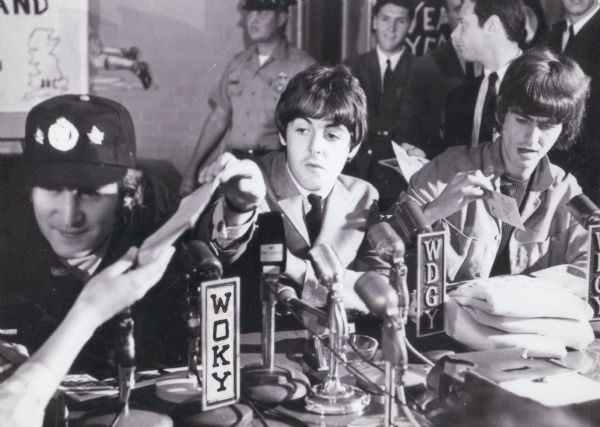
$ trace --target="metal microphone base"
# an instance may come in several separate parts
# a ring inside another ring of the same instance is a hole
[[[243,368],[241,372],[242,392],[243,396],[252,401],[261,403],[274,404],[299,399],[305,397],[308,392],[310,385],[308,378],[301,372],[277,366],[271,368],[260,365],[250,365]]]
[[[186,427],[231,427],[236,426],[243,427],[252,424],[253,415],[252,410],[248,406],[238,403],[202,412],[201,407],[201,399],[193,399],[189,401],[181,404],[176,407],[172,414],[177,426]]]
[[[157,382],[155,386],[155,393],[158,398],[165,401],[173,403],[181,403],[196,397],[200,397],[202,392],[202,388],[195,377],[185,377],[165,379]]]
[[[339,383],[335,390],[330,390],[326,382],[312,388],[313,394],[306,397],[305,402],[306,410],[315,413],[323,415],[360,414],[370,404],[370,395],[356,387]]]
[[[134,409],[130,409],[127,413],[122,413],[119,417],[119,421],[115,424],[115,427],[146,427],[150,426],[157,427],[173,427],[174,425],[173,420],[167,415],[149,411]],[[117,414],[116,410],[115,412],[104,413],[84,418],[80,425],[87,427],[102,427],[111,426]]]

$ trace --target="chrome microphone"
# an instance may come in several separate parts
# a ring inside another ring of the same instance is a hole
[[[580,224],[587,229],[592,225],[600,225],[600,208],[593,203],[586,195],[582,193],[571,198],[567,205],[569,211],[578,222]]]

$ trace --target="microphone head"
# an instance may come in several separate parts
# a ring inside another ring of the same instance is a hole
[[[211,276],[215,278],[220,278],[223,272],[222,264],[221,263],[205,243],[198,240],[192,240],[181,244],[184,250],[183,251],[183,267],[186,272],[191,275],[200,274],[206,276]]]
[[[422,209],[418,203],[411,199],[409,199],[400,204],[397,204],[394,210],[394,215],[400,231],[400,236],[405,243],[411,243],[415,235],[419,233],[430,232],[433,230],[424,215]]]
[[[371,313],[377,317],[382,318],[390,317],[398,314],[399,310],[398,305],[400,301],[396,292],[385,277],[375,272],[367,272],[361,276],[356,282],[354,288],[359,297],[365,304]]]
[[[367,233],[367,238],[372,247],[374,248],[380,258],[388,262],[392,263],[396,260],[403,257],[405,252],[405,247],[404,243],[389,223],[383,222],[379,222],[370,227]]]
[[[309,253],[316,276],[323,285],[329,288],[334,284],[342,281],[344,269],[336,253],[330,244],[319,244],[311,249]]]
[[[258,215],[257,224],[257,239],[260,251],[259,258],[259,263],[263,270],[275,267],[279,269],[279,272],[284,272],[286,268],[286,257],[287,253],[286,246],[285,230],[283,216],[280,212],[265,212]]]
[[[578,222],[580,224],[585,228],[589,228],[590,225],[596,225],[600,223],[600,210],[586,195],[582,193],[571,198],[567,205],[569,211]]]

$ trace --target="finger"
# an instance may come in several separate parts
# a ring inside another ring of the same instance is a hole
[[[241,192],[252,194],[259,198],[263,198],[266,194],[266,189],[263,180],[255,180],[244,178],[239,181],[238,187]]]
[[[129,273],[132,283],[137,287],[142,288],[144,293],[157,283],[163,275],[175,251],[174,246],[169,246],[163,250],[159,256],[145,265],[134,270]]]
[[[221,182],[226,182],[230,180],[235,177],[240,178],[250,178],[254,176],[258,173],[261,173],[255,163],[249,160],[245,160],[237,161],[237,158],[235,163],[230,163],[230,165],[219,173],[218,178]]]
[[[110,278],[118,276],[122,274],[132,267],[137,257],[138,247],[130,247],[129,249],[121,258],[111,265],[105,268],[100,274]]]
[[[477,185],[485,189],[492,191],[494,191],[494,188],[492,184],[488,178],[484,176],[482,172],[480,171],[476,171],[476,172],[472,174],[467,177],[468,180],[471,185]]]

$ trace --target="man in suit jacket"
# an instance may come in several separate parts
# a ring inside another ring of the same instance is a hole
[[[548,39],[548,46],[556,52],[562,52],[576,61],[587,75],[591,77],[591,90],[587,105],[587,117],[584,122],[582,132],[577,144],[567,151],[558,149],[551,152],[550,156],[552,160],[576,176],[585,193],[589,195],[596,203],[600,203],[600,193],[597,163],[600,153],[598,142],[600,134],[600,7],[597,0],[586,0],[582,1],[562,0],[565,11],[566,19],[555,24],[551,29]],[[573,31],[573,35],[570,34],[570,27]]]
[[[443,117],[446,97],[450,91],[464,83],[467,78],[473,78],[473,74],[467,75],[467,67],[473,68],[473,63],[467,63],[459,57],[453,45],[450,41],[422,56],[414,58],[408,75],[403,103],[400,114],[401,140],[406,141],[422,149],[430,159],[443,151],[446,147],[443,141]],[[445,0],[445,6],[447,11],[448,23],[453,31],[457,26],[462,0]]]
[[[378,217],[377,201],[378,193],[372,185],[359,179],[341,174],[343,166],[359,149],[366,130],[366,100],[357,80],[343,67],[330,68],[313,66],[291,79],[276,108],[275,118],[285,152],[272,153],[254,160],[238,160],[227,153],[200,175],[203,182],[219,178],[223,194],[200,221],[200,230],[204,231],[225,264],[235,261],[242,256],[256,257],[256,242],[252,240],[253,225],[258,212],[277,211],[283,214],[286,234],[287,264],[284,276],[292,282],[305,300],[318,306],[325,305],[326,290],[317,282],[312,265],[308,260],[308,250],[319,243],[331,244],[344,268],[344,294],[346,307],[366,312],[366,308],[352,289],[361,272],[373,269],[380,270],[390,267],[377,257],[365,238],[368,224]],[[258,307],[257,288],[246,283],[246,297],[241,317],[248,322],[255,321],[258,313],[252,306]],[[254,311],[254,316],[247,314]]]
[[[482,142],[491,141],[498,130],[495,126],[495,99],[501,82],[510,62],[521,54],[520,46],[525,38],[525,18],[521,0],[465,0],[460,10],[459,23],[452,35],[456,47],[463,58],[468,61],[480,62],[483,66],[483,77],[467,83],[451,91],[446,100],[445,138],[448,145],[469,145],[474,146]]]
[[[369,135],[354,160],[358,176],[370,180],[373,171],[371,167],[373,162],[394,156],[390,143],[398,124],[400,108],[404,94],[404,89],[413,55],[404,44],[414,12],[411,0],[379,0],[374,4],[372,26],[377,44],[376,48],[348,61],[347,64],[367,95]]]

